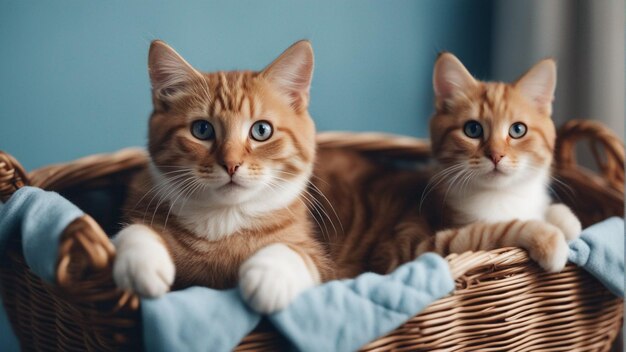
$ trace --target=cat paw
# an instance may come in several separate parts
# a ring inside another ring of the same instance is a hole
[[[165,246],[151,229],[143,225],[132,225],[125,228],[117,234],[113,241],[117,252],[113,267],[113,279],[119,288],[134,292],[141,296],[153,298],[161,296],[169,291],[175,277],[175,267]]]
[[[316,284],[306,264],[301,256],[284,244],[273,244],[259,250],[242,264],[239,271],[239,289],[245,301],[256,311],[260,313],[269,314],[282,309],[289,305],[300,293]]]
[[[538,221],[529,221],[523,224],[523,229],[521,234],[523,246],[528,251],[531,258],[535,261],[545,270],[549,272],[560,272],[565,266],[567,262],[569,250],[565,237],[561,229],[549,223]]]
[[[573,240],[579,237],[582,231],[582,227],[580,221],[566,205],[562,204],[551,204],[547,210],[545,215],[546,221],[561,229],[567,241]]]

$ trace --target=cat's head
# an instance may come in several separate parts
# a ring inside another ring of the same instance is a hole
[[[430,124],[431,140],[433,152],[441,165],[448,170],[447,179],[456,179],[460,185],[487,188],[509,187],[526,180],[548,177],[552,161],[555,142],[555,128],[551,117],[553,97],[556,83],[556,66],[553,60],[546,59],[539,62],[516,81],[510,84],[499,82],[483,82],[475,79],[455,56],[449,53],[442,53],[435,63],[433,78],[436,110]]]
[[[299,40],[262,71],[235,71],[204,73],[195,69],[163,41],[153,41],[149,54],[149,69],[154,109],[149,125],[149,150],[153,166],[153,175],[161,182],[167,182],[173,194],[169,200],[182,202],[187,199],[212,205],[227,206],[260,203],[269,210],[286,206],[298,196],[306,185],[310,176],[315,155],[315,126],[308,113],[309,91],[313,68],[313,51],[309,42]]]

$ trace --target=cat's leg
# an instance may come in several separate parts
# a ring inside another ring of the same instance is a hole
[[[113,278],[119,288],[132,291],[142,296],[149,297],[158,297],[168,292],[175,279],[175,267],[164,242],[160,236],[147,226],[138,224],[133,224],[123,229],[114,237],[113,242],[116,248],[116,256],[113,267]]]
[[[510,247],[519,247],[527,250],[531,258],[547,271],[552,272],[557,272],[563,269],[566,263],[569,249],[563,233],[559,228],[546,222],[533,220],[527,221],[513,220],[513,221],[493,223],[475,223],[459,228],[445,230],[437,233],[432,241],[421,244],[418,248],[418,252],[433,251],[443,255],[451,253],[461,253],[467,251],[490,250],[495,248]]]
[[[561,229],[567,241],[573,240],[579,237],[582,231],[582,226],[578,218],[573,213],[570,208],[563,204],[553,204],[548,207],[545,215],[546,221]]]
[[[308,255],[301,251],[281,243],[276,243],[260,249],[243,263],[239,270],[239,286],[241,294],[251,307],[258,312],[268,314],[283,309],[288,305],[303,291],[319,283],[321,278],[316,266]]]

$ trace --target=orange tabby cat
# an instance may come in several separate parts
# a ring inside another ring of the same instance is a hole
[[[555,130],[551,117],[551,107],[556,81],[556,68],[553,60],[543,60],[513,84],[476,81],[455,56],[444,52],[435,64],[433,81],[436,99],[436,112],[431,121],[431,136],[432,150],[439,165],[438,172],[433,176],[417,171],[398,171],[389,166],[338,150],[319,150],[318,157],[326,162],[318,165],[314,181],[338,211],[336,226],[343,225],[330,239],[329,247],[332,258],[337,263],[339,276],[348,277],[363,271],[387,272],[425,251],[436,251],[442,255],[510,246],[523,247],[547,271],[560,271],[566,263],[568,250],[566,241],[576,238],[581,230],[580,222],[565,204],[551,204],[548,189],[555,139]],[[331,213],[332,207],[325,206],[326,213]],[[420,207],[419,194],[423,197]]]
[[[580,234],[581,224],[569,208],[562,204],[552,204],[548,191],[556,134],[551,118],[553,97],[556,84],[556,65],[552,59],[542,60],[513,84],[476,81],[454,55],[445,52],[436,61],[433,77],[437,111],[431,121],[432,150],[441,167],[439,177],[445,178],[438,192],[446,210],[445,225],[456,228],[437,233],[430,246],[423,244],[419,251],[430,249],[443,254],[510,246],[526,248],[531,256],[547,271],[559,271],[566,265],[568,249],[566,241],[574,239]]]
[[[149,134],[150,166],[133,183],[127,204],[129,225],[115,236],[117,255],[113,271],[118,287],[151,297],[161,296],[173,286],[202,285],[217,288],[227,288],[239,285],[243,297],[258,311],[268,313],[283,308],[301,291],[330,278],[332,274],[322,246],[315,240],[302,194],[312,172],[315,155],[315,127],[307,111],[313,66],[312,48],[307,41],[299,41],[261,72],[244,71],[200,73],[163,42],[155,40],[149,49],[149,69],[152,86],[154,111],[150,119]]]

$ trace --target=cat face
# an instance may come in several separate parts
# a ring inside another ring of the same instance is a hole
[[[261,72],[241,71],[202,73],[192,67],[171,48],[161,41],[154,41],[150,47],[149,69],[152,86],[154,110],[150,120],[149,137],[149,150],[152,161],[152,173],[159,183],[166,182],[171,190],[170,201],[186,201],[221,206],[241,205],[247,202],[263,203],[266,210],[287,206],[304,188],[311,173],[315,152],[315,128],[307,110],[313,66],[313,54],[309,42],[302,41],[295,44]]]
[[[551,118],[551,107],[556,81],[556,67],[553,60],[542,60],[513,84],[476,81],[456,57],[444,52],[438,59],[435,65],[433,80],[436,99],[436,112],[430,123],[432,146],[434,154],[442,166],[449,170],[446,178],[464,187],[498,188],[512,186],[523,181],[547,176],[551,165],[555,139],[555,128]]]

